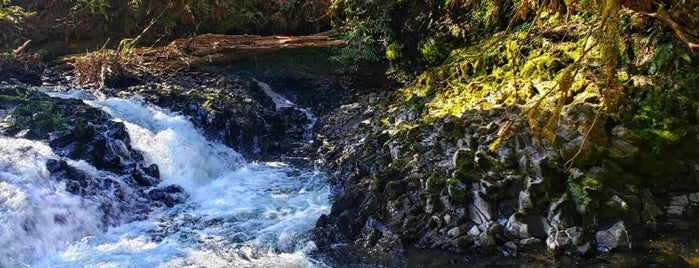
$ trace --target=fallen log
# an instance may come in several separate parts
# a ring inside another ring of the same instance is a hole
[[[343,44],[342,40],[334,40],[327,36],[269,36],[247,35],[220,35],[208,34],[185,39],[178,39],[162,47],[147,47],[134,49],[133,54],[141,58],[142,63],[163,66],[170,70],[196,68],[206,65],[224,64],[249,57],[255,54],[293,48],[312,47],[329,47]]]
[[[299,36],[276,36],[207,34],[183,39],[177,39],[164,46],[156,47],[144,47],[130,48],[128,40],[123,41],[118,50],[102,50],[83,54],[71,55],[62,58],[61,61],[74,66],[78,84],[97,83],[102,87],[110,85],[113,79],[121,80],[124,75],[136,77],[146,74],[160,76],[174,73],[181,70],[195,69],[207,65],[221,65],[251,57],[257,54],[287,49],[310,47],[329,47],[342,45],[344,41],[334,40],[325,35]]]
[[[275,36],[206,34],[184,39],[177,39],[164,46],[156,47],[143,47],[133,48],[127,51],[119,51],[125,56],[130,57],[138,63],[147,66],[156,66],[162,70],[176,70],[200,67],[204,65],[228,63],[235,60],[243,59],[255,54],[293,48],[314,47],[329,47],[343,44],[343,40],[334,40],[324,35],[300,36]],[[68,63],[75,63],[78,58],[86,56],[84,54],[65,56],[63,60]]]

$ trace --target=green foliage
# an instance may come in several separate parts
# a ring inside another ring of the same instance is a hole
[[[26,12],[21,7],[17,6],[11,4],[10,0],[0,0],[0,21],[8,21],[12,23],[19,23],[23,21],[23,19],[31,14]]]
[[[160,41],[165,42],[169,39],[207,33],[224,34],[256,34],[269,35],[273,34],[296,35],[312,34],[329,30],[329,19],[325,15],[331,0],[287,0],[283,1],[249,0],[236,1],[218,0],[187,0],[177,1],[155,0],[131,0],[127,1],[109,0],[86,0],[64,1],[40,0],[36,1],[20,1],[25,9],[35,11],[36,15],[25,20],[26,29],[12,38],[32,39],[34,47],[40,46],[56,54],[77,53],[102,47],[108,39],[117,40],[138,36],[147,28],[149,29],[137,45],[151,45]],[[7,30],[2,24],[4,18],[16,20],[19,9],[7,0],[0,0],[0,37],[7,36]],[[118,44],[110,43],[106,48],[113,48]],[[4,48],[11,47],[6,42],[0,45]]]
[[[663,70],[669,64],[674,60],[673,45],[672,43],[664,43],[658,45],[654,54],[653,55],[651,65],[648,71],[652,74],[657,74]],[[691,62],[691,57],[689,61]]]
[[[336,50],[336,55],[331,58],[333,60],[343,64],[355,63],[365,61],[377,61],[381,59],[380,52],[381,41],[375,36],[385,36],[390,34],[387,28],[374,25],[384,23],[384,21],[376,21],[372,20],[367,22],[361,21],[350,21],[343,27],[343,31],[340,33],[340,37],[345,40],[345,45]],[[390,53],[395,56],[399,55],[399,51],[393,50]],[[393,49],[399,49],[395,45]],[[388,51],[385,53],[388,55]]]
[[[645,88],[643,94],[636,99],[635,109],[629,123],[633,127],[635,134],[639,136],[650,148],[655,153],[669,145],[674,144],[689,133],[690,126],[697,122],[696,113],[697,105],[688,97],[686,92],[669,91],[661,88],[653,87],[655,88]]]
[[[11,125],[12,127],[20,129],[30,129],[37,130],[40,132],[49,132],[63,129],[63,115],[61,111],[55,107],[54,103],[50,101],[24,101],[11,111],[11,117],[12,118]]]

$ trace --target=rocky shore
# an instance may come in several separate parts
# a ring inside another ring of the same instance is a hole
[[[545,265],[600,264],[609,263],[616,266],[688,265],[697,261],[678,256],[669,256],[651,243],[671,237],[696,236],[699,189],[697,146],[699,130],[692,106],[668,105],[666,109],[676,111],[675,117],[688,119],[683,137],[659,150],[653,150],[652,146],[661,146],[644,141],[625,125],[612,122],[605,124],[595,123],[599,103],[570,103],[563,115],[553,143],[535,137],[523,119],[511,126],[512,135],[493,151],[491,145],[497,140],[508,113],[515,114],[522,112],[503,107],[465,112],[461,117],[447,116],[435,119],[408,105],[395,104],[395,95],[372,92],[342,106],[319,121],[320,158],[333,175],[333,185],[336,194],[331,212],[318,220],[314,236],[320,248],[333,252],[344,247],[348,250],[339,254],[349,254],[358,248],[363,251],[350,258],[350,265],[367,261],[382,266],[412,263],[401,256],[413,249],[440,249],[457,254],[454,260],[481,266],[461,256],[493,256],[518,257],[522,260],[544,260]],[[681,94],[669,92],[669,100]]]

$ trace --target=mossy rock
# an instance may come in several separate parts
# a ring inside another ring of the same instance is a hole
[[[459,180],[453,179],[447,179],[447,191],[450,198],[453,204],[461,207],[465,207],[470,199],[471,195],[470,189],[468,189],[467,185]]]

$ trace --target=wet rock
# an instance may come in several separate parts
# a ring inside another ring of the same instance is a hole
[[[131,177],[135,180],[138,185],[143,186],[155,186],[160,183],[159,174],[159,170],[157,165],[153,164],[147,167],[143,167],[139,164],[132,170]]]
[[[316,222],[315,228],[322,228],[327,226],[328,224],[329,218],[328,220],[328,215],[324,214],[321,214],[321,215]]]
[[[669,204],[666,209],[669,216],[679,217],[685,214],[686,211],[689,205],[689,197],[686,195],[681,195],[677,196],[674,196],[670,198]]]
[[[359,206],[364,199],[364,194],[357,189],[348,189],[341,195],[339,199],[335,200],[333,203],[330,214],[334,216],[337,216],[346,211]]]
[[[147,193],[151,200],[157,201],[162,203],[168,207],[173,207],[178,204],[184,203],[189,196],[184,190],[181,186],[175,185],[170,185],[163,188],[157,188],[151,190]]]
[[[473,203],[469,207],[469,214],[472,221],[478,225],[486,223],[494,219],[495,211],[493,206],[480,195],[483,195],[479,192],[474,192]]]
[[[357,237],[361,231],[363,224],[360,218],[362,218],[355,211],[349,210],[343,212],[337,217],[337,221],[336,225],[339,232],[345,239],[353,239]]]
[[[386,189],[385,187],[384,193],[388,199],[393,199],[397,198],[401,194],[405,193],[406,189],[406,185],[405,181],[401,180],[396,180],[398,181],[392,181],[386,184]]]
[[[524,238],[535,237],[541,239],[547,239],[547,232],[550,226],[545,217],[538,215],[524,215],[520,213],[514,213],[508,220],[505,226],[506,232],[513,237],[518,238]]]
[[[474,245],[480,249],[485,251],[489,250],[494,249],[497,244],[497,243],[494,237],[486,232],[484,232],[475,237],[474,241]]]
[[[612,225],[606,229],[599,231],[595,234],[595,238],[598,245],[598,250],[603,251],[607,251],[616,249],[623,250],[627,250],[631,249],[631,243],[630,238],[623,221],[619,221]]]
[[[549,235],[546,240],[546,244],[547,248],[551,251],[555,251],[557,250],[564,249],[570,246],[572,242],[570,238],[568,238],[567,233],[564,231],[552,231]]]
[[[544,244],[542,240],[538,238],[526,238],[519,241],[519,245],[518,246],[519,252],[526,253],[532,253],[536,254],[539,253],[543,253],[545,249]]]
[[[574,246],[579,246],[586,242],[584,236],[584,232],[583,228],[576,226],[568,228],[565,231],[566,235]]]

